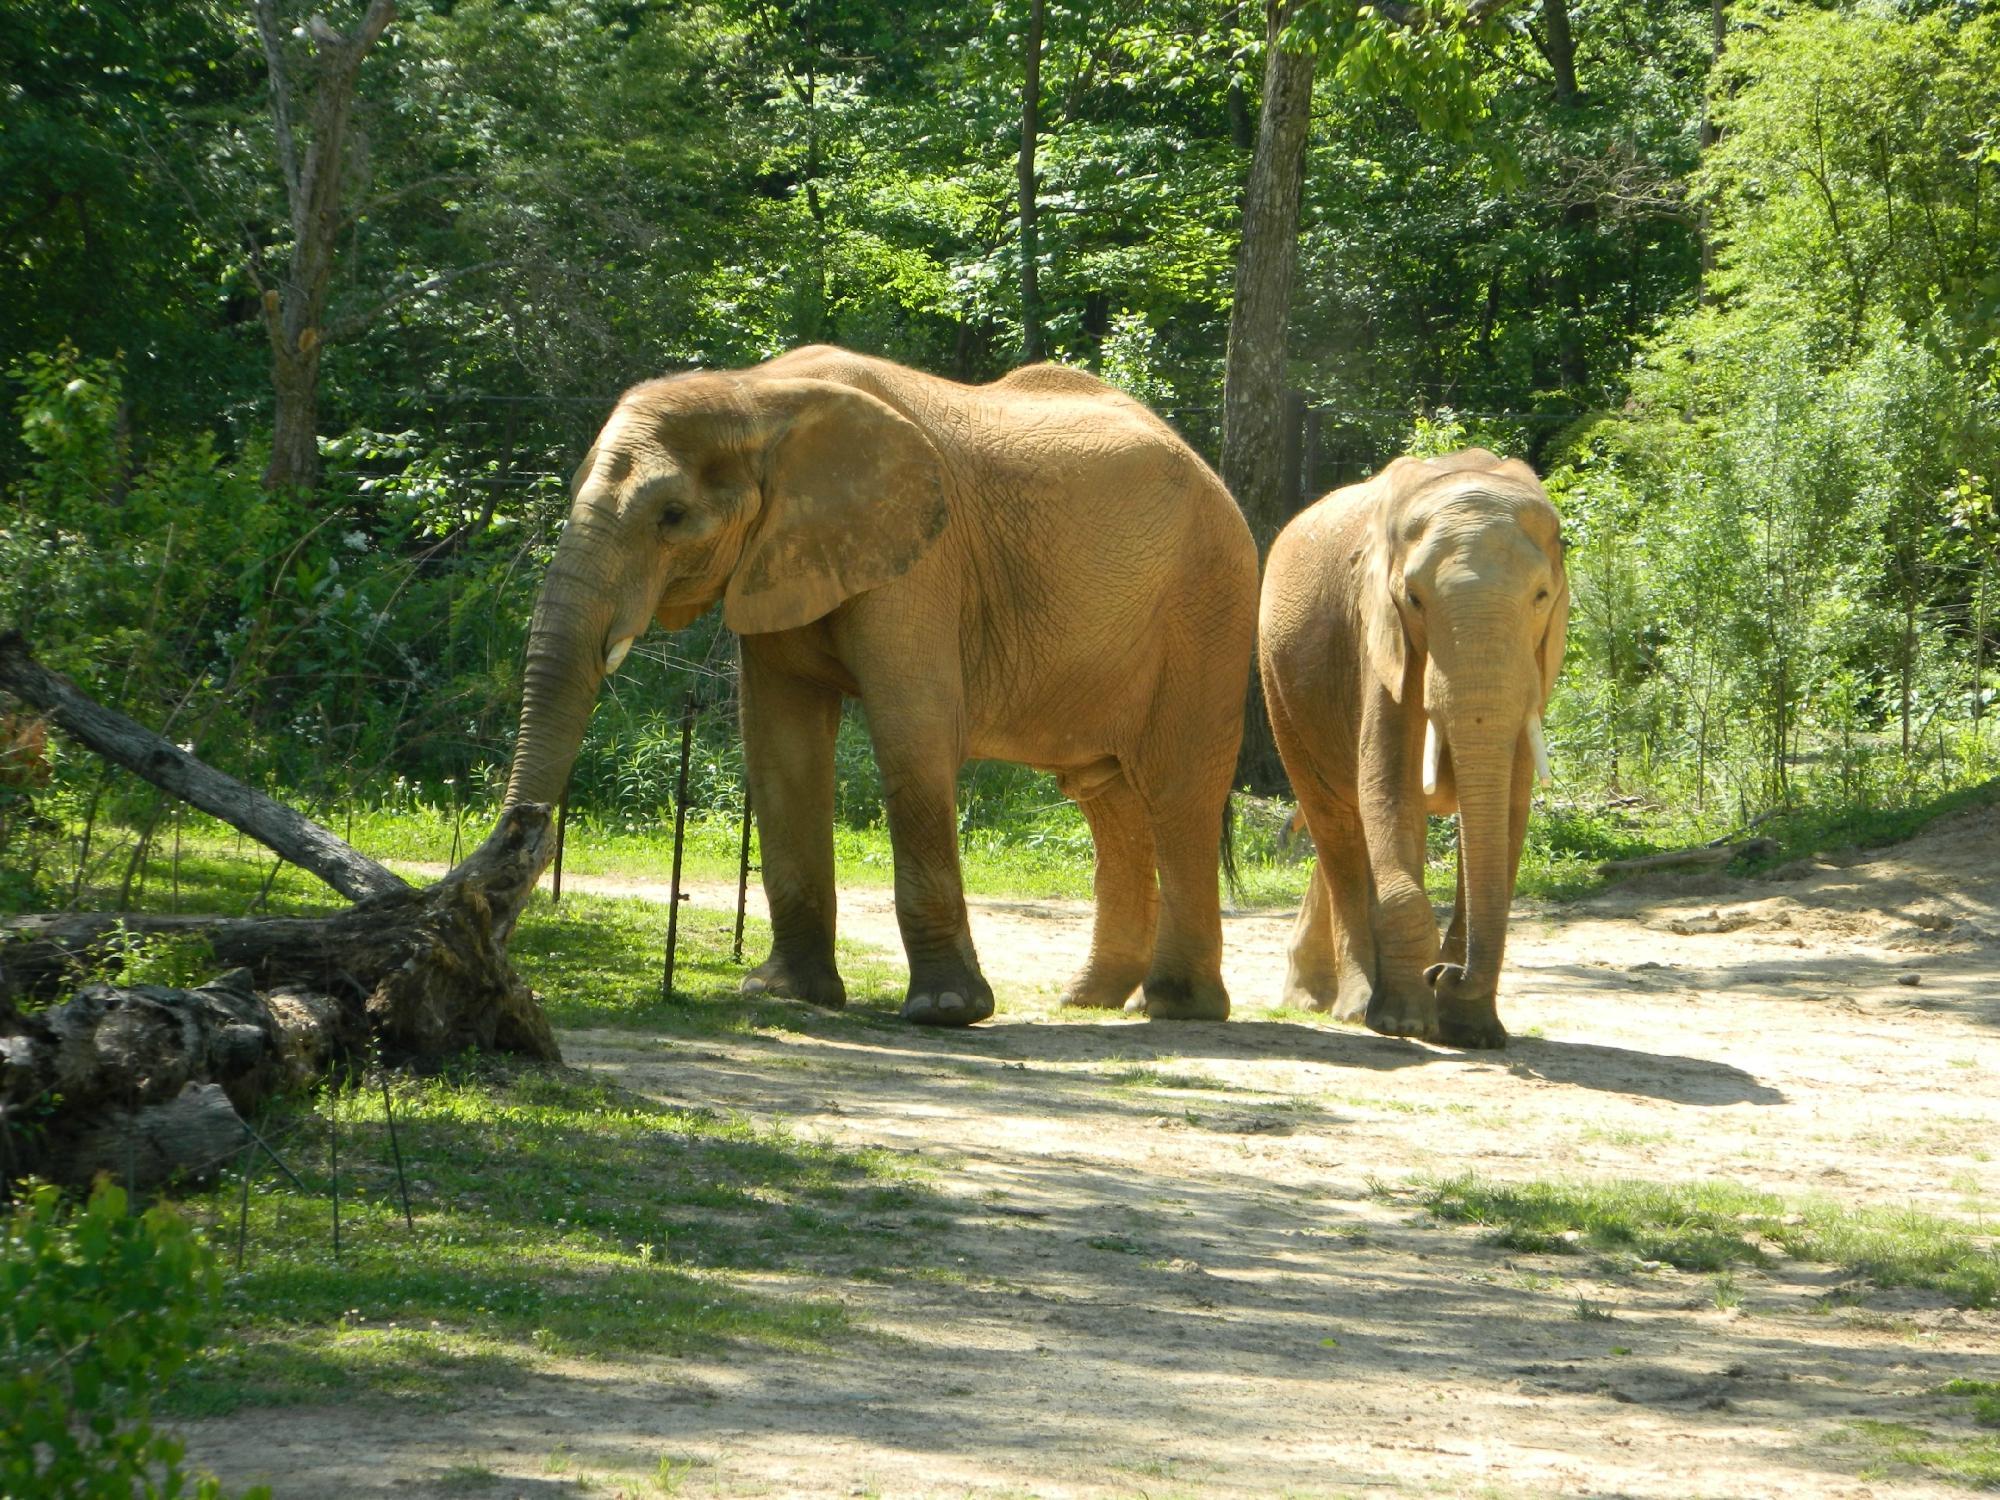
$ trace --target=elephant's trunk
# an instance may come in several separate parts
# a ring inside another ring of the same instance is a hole
[[[1517,719],[1498,726],[1472,726],[1451,735],[1455,765],[1466,767],[1457,774],[1460,854],[1465,883],[1466,954],[1460,989],[1464,1003],[1492,1012],[1502,965],[1515,872],[1515,858],[1511,842],[1512,792],[1523,729]]]
[[[605,589],[578,566],[573,536],[566,534],[537,601],[524,666],[522,711],[506,799],[509,804],[525,802],[554,803],[560,798],[577,755],[596,695],[609,666],[607,653],[614,644],[605,640],[613,612]]]
[[[1465,946],[1463,965],[1447,964],[1431,971],[1438,1002],[1441,1039],[1477,1047],[1505,1043],[1495,1007],[1517,865],[1516,803],[1525,792],[1534,759],[1528,725],[1539,707],[1535,682],[1528,676],[1494,671],[1494,643],[1516,640],[1523,628],[1515,614],[1502,609],[1460,616],[1444,645],[1452,665],[1470,670],[1440,671],[1434,659],[1430,708],[1450,754],[1459,819]]]

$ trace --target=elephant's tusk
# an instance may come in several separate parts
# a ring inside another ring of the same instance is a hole
[[[1527,732],[1534,765],[1536,781],[1545,783],[1551,780],[1551,771],[1542,718],[1537,714],[1530,717],[1527,724]]]
[[[605,658],[604,671],[607,676],[616,672],[630,651],[636,637],[627,636],[611,646]]]
[[[1440,740],[1435,721],[1427,718],[1423,759],[1422,788],[1426,796],[1436,795],[1438,787],[1441,752]]]

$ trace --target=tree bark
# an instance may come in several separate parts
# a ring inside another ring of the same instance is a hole
[[[1286,50],[1280,42],[1297,0],[1270,0],[1267,11],[1264,87],[1256,141],[1246,186],[1225,366],[1222,477],[1243,508],[1262,552],[1267,549],[1296,504],[1296,478],[1282,472],[1286,334],[1296,267],[1298,230],[1315,63],[1312,53]]]
[[[404,881],[301,814],[217,772],[177,746],[125,716],[94,702],[69,680],[41,666],[18,631],[0,634],[0,687],[49,716],[50,720],[94,751],[157,786],[236,827],[354,901],[410,889]]]
[[[1285,50],[1280,41],[1298,0],[1267,0],[1263,96],[1245,194],[1225,367],[1221,476],[1245,512],[1261,556],[1297,506],[1297,468],[1285,460],[1297,450],[1285,427],[1292,413],[1286,398],[1286,337],[1296,265],[1299,220],[1315,67],[1314,54]],[[1245,730],[1238,765],[1238,781],[1263,795],[1282,792],[1286,782],[1262,701],[1260,683],[1253,672],[1247,700]]]
[[[293,984],[331,995],[355,1010],[367,1033],[397,1057],[442,1057],[476,1046],[553,1059],[558,1053],[552,1034],[531,993],[506,964],[505,945],[551,851],[554,830],[547,806],[522,803],[507,810],[485,842],[440,882],[423,890],[405,887],[325,917],[238,918],[90,913],[0,918],[0,996],[57,994],[81,973],[117,963],[131,938],[174,936],[206,941],[219,966],[244,969],[264,988]]]
[[[313,80],[307,105],[307,137],[302,158],[292,127],[293,89],[275,0],[252,0],[270,77],[273,126],[289,207],[291,242],[287,267],[277,286],[262,285],[262,305],[273,354],[274,422],[271,459],[264,476],[266,488],[313,488],[318,478],[317,422],[320,361],[326,343],[325,312],[340,229],[350,128],[361,65],[395,14],[394,0],[372,0],[354,32],[342,34],[315,14],[307,27],[314,50]]]
[[[1036,159],[1039,127],[1040,69],[1044,35],[1046,0],[1030,0],[1029,24],[1024,44],[1024,71],[1019,152],[1017,165],[1022,314],[1022,362],[1031,363],[1046,357],[1038,274],[1038,191]]]
[[[132,1176],[142,1188],[176,1173],[197,1175],[220,1160],[213,1145],[230,1134],[209,1088],[220,1088],[245,1114],[271,1093],[317,1078],[332,1066],[374,1054],[389,1062],[442,1060],[476,1048],[559,1062],[560,1050],[536,998],[505,960],[505,944],[546,860],[554,830],[548,807],[526,803],[508,809],[489,838],[437,886],[382,895],[327,917],[248,919],[81,914],[0,918],[0,1179],[32,1170],[64,1182],[84,1182],[97,1169]],[[195,990],[88,983],[64,1004],[22,1014],[13,999],[62,992],[80,973],[116,968],[133,937],[199,937],[231,972]]]

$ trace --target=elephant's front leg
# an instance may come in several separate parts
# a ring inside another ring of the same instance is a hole
[[[956,715],[915,715],[894,710],[878,711],[871,704],[870,725],[881,774],[893,850],[896,908],[910,969],[909,987],[901,1012],[904,1019],[920,1025],[963,1026],[987,1019],[995,1010],[992,990],[980,971],[969,928],[960,875],[955,808],[955,778],[963,757],[962,747],[941,725],[956,722]]]
[[[1423,883],[1427,822],[1419,772],[1424,720],[1421,705],[1401,706],[1378,688],[1364,710],[1361,746],[1360,805],[1375,896],[1373,915],[1376,957],[1375,986],[1365,1016],[1366,1025],[1380,1033],[1436,1039],[1439,1009],[1424,970],[1434,962],[1439,945],[1436,919]]]
[[[778,994],[833,1008],[841,1008],[847,998],[834,958],[836,904],[833,849],[834,759],[841,704],[839,691],[762,667],[753,652],[745,651],[741,677],[742,719],[746,759],[762,851],[763,878],[773,933],[771,954],[743,979],[743,992]]]

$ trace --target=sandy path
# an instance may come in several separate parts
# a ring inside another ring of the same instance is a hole
[[[1931,1294],[1873,1292],[1853,1304],[1826,1268],[1790,1262],[1735,1273],[1740,1306],[1720,1306],[1713,1277],[1495,1250],[1470,1229],[1432,1225],[1395,1186],[1412,1175],[1719,1177],[1843,1203],[1987,1212],[2000,1185],[2000,816],[1983,812],[1870,860],[1800,867],[1787,882],[1662,886],[1517,918],[1502,1009],[1517,1041],[1505,1054],[1468,1055],[1265,1014],[1280,985],[1289,914],[1231,917],[1228,969],[1238,1020],[1176,1025],[1059,1016],[1049,1002],[1088,941],[1084,904],[976,901],[975,936],[1002,1003],[996,1023],[964,1033],[859,1029],[832,1020],[798,1032],[676,1043],[612,1032],[566,1034],[568,1058],[661,1098],[738,1110],[835,1142],[920,1152],[949,1208],[931,1227],[951,1276],[829,1282],[876,1338],[819,1358],[737,1349],[715,1358],[549,1367],[446,1416],[384,1417],[367,1458],[343,1457],[341,1413],[251,1413],[196,1433],[197,1458],[278,1482],[280,1496],[448,1493],[447,1468],[472,1458],[497,1474],[493,1495],[578,1493],[543,1467],[558,1441],[605,1494],[678,1455],[676,1493],[764,1494],[1870,1496],[1963,1493],[1921,1477],[1876,1477],[1852,1422],[1938,1418],[1934,1387],[1955,1375],[2000,1379],[2000,1313],[1955,1311]],[[842,934],[897,949],[888,891],[842,892]],[[572,877],[577,888],[657,896],[658,886]],[[703,904],[732,905],[734,888],[695,887]]]

